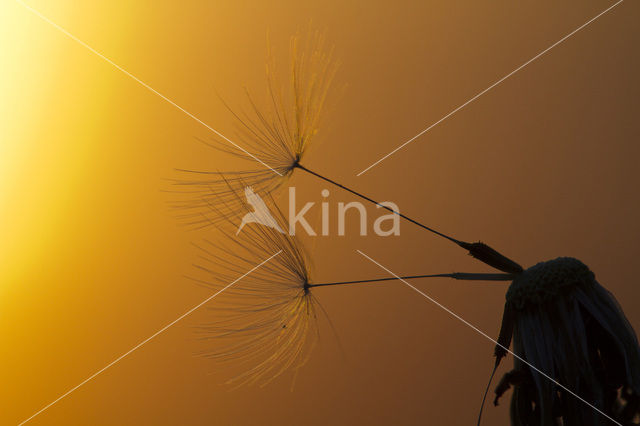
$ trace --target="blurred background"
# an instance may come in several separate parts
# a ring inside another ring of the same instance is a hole
[[[385,2],[332,1],[162,2],[29,0],[28,4],[217,130],[233,136],[234,122],[217,94],[234,106],[242,102],[244,86],[261,95],[264,91],[267,33],[281,69],[287,69],[289,37],[309,26],[323,31],[341,63],[327,115],[305,164],[371,196],[396,202],[404,213],[466,241],[483,240],[526,266],[558,256],[575,256],[591,267],[600,282],[615,294],[636,330],[640,330],[640,302],[636,271],[640,233],[639,154],[640,59],[638,55],[640,4],[626,1],[361,177],[355,174],[613,4],[607,1]],[[211,132],[12,0],[2,1],[0,17],[0,401],[0,423],[16,425],[212,294],[187,279],[197,254],[190,242],[217,237],[213,229],[194,231],[182,226],[167,205],[174,168],[229,169],[238,163],[196,141],[211,137]],[[193,328],[211,319],[207,308],[200,309],[32,420],[33,425],[473,425],[493,361],[493,344],[402,284],[390,283],[372,286],[315,289],[336,328],[339,342],[327,324],[322,323],[320,344],[295,381],[288,373],[267,386],[232,389],[223,384],[235,371],[193,354],[216,343],[198,341]],[[302,238],[313,254],[315,281],[385,277],[386,273],[354,251],[359,249],[398,274],[489,271],[457,247],[405,222],[398,237],[361,237],[351,224],[346,236]],[[497,337],[507,285],[498,283],[470,283],[444,280],[414,281],[416,286],[490,335]],[[320,201],[324,183],[299,173],[292,179],[301,201]],[[486,406],[485,425],[508,425],[508,393],[499,407]],[[349,195],[329,187],[331,203],[353,201]],[[512,368],[509,356],[496,377]],[[309,214],[317,228],[321,219]]]

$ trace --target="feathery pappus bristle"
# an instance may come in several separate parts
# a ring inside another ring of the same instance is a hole
[[[203,142],[212,148],[249,162],[251,167],[241,171],[178,170],[184,177],[172,180],[182,198],[172,203],[172,207],[179,210],[178,218],[188,225],[200,227],[219,222],[220,218],[210,213],[209,205],[215,200],[225,199],[229,215],[239,209],[232,192],[239,192],[243,185],[250,185],[262,194],[271,194],[285,182],[308,150],[318,131],[328,92],[337,69],[337,63],[333,58],[332,48],[327,50],[324,36],[318,31],[304,39],[298,36],[292,38],[290,47],[291,67],[288,88],[278,80],[274,56],[269,49],[266,69],[267,83],[267,103],[259,106],[252,95],[246,90],[248,110],[238,111],[225,104],[236,120],[237,130],[235,139],[241,149],[218,137]]]
[[[215,319],[199,328],[203,338],[212,342],[216,349],[203,350],[202,355],[223,361],[231,361],[244,365],[247,369],[229,381],[237,385],[248,384],[265,385],[289,369],[297,370],[306,362],[318,337],[317,316],[318,302],[309,290],[309,261],[303,247],[295,237],[280,231],[288,229],[288,224],[279,209],[273,207],[272,212],[277,226],[266,226],[258,224],[247,224],[236,236],[220,228],[223,238],[214,241],[207,240],[197,245],[200,255],[196,267],[200,274],[191,278],[202,284],[216,288],[223,287],[274,254],[278,255],[230,287],[210,310]],[[226,215],[225,218],[237,226],[240,217]],[[238,205],[247,207],[241,198]]]

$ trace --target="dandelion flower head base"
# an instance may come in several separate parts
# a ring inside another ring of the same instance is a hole
[[[571,291],[574,286],[588,286],[595,280],[595,274],[583,263],[577,259],[569,257],[562,257],[552,260],[538,263],[517,276],[508,290],[506,297],[507,303],[511,304],[516,309],[521,310],[527,307],[543,304],[551,301],[562,293]]]
[[[523,360],[545,372],[621,424],[631,424],[640,414],[640,349],[635,333],[613,295],[597,282],[593,273],[585,264],[574,258],[563,257],[539,263],[516,276],[507,292],[502,325],[496,349],[497,365],[513,340],[513,352],[519,357],[514,360],[514,370],[506,374],[497,386],[495,403],[508,388],[514,387],[511,408],[513,425],[554,424],[557,418],[562,418],[562,424],[593,426],[602,424],[603,419],[596,410],[585,410],[583,403],[531,369]]]

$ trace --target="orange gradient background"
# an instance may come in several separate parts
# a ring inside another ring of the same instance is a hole
[[[574,256],[585,262],[617,297],[633,326],[640,330],[638,275],[640,151],[639,2],[623,3],[367,173],[356,177],[361,170],[614,3],[605,1],[386,2],[296,1],[214,2],[32,1],[27,3],[222,133],[233,136],[234,124],[217,93],[234,105],[242,103],[243,87],[263,92],[267,33],[285,70],[289,37],[311,25],[323,31],[341,63],[329,111],[305,165],[379,199],[395,201],[405,213],[460,239],[485,241],[526,266],[557,256]],[[4,0],[0,12],[0,390],[0,424],[18,424],[211,294],[184,277],[192,270],[196,251],[189,243],[216,236],[214,229],[194,231],[181,226],[167,206],[174,168],[225,169],[239,164],[195,141],[212,136],[208,130],[16,2]],[[333,321],[341,344],[326,323],[321,323],[321,342],[293,385],[291,373],[264,387],[229,388],[223,384],[236,370],[193,355],[212,344],[197,340],[194,329],[213,314],[203,307],[30,421],[35,425],[473,425],[492,362],[493,344],[399,282],[371,286],[317,289],[316,294]],[[404,222],[398,238],[360,237],[354,222],[346,236],[302,238],[313,255],[316,282],[381,277],[387,274],[355,252],[358,248],[398,274],[489,271],[453,245]],[[415,285],[490,335],[498,335],[506,284],[424,279]],[[302,200],[319,202],[324,183],[299,173],[291,180]],[[487,405],[485,425],[508,425],[508,394],[498,409]],[[330,187],[332,205],[354,198]],[[319,206],[308,217],[319,227]],[[511,367],[508,357],[497,377]]]

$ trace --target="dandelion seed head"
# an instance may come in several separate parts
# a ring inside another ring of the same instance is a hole
[[[235,141],[241,149],[218,137],[203,142],[214,149],[249,162],[250,167],[244,170],[232,172],[185,170],[179,170],[185,176],[173,181],[184,200],[173,202],[172,206],[181,211],[177,217],[187,224],[197,227],[219,222],[219,217],[212,216],[209,207],[214,200],[225,199],[230,210],[225,213],[232,214],[241,208],[234,201],[233,192],[237,192],[242,184],[253,186],[258,193],[271,194],[285,183],[308,151],[318,132],[329,89],[337,68],[337,63],[333,58],[332,48],[327,49],[323,34],[316,32],[304,39],[299,36],[291,38],[290,51],[291,62],[288,85],[281,84],[278,80],[275,57],[269,48],[266,66],[267,90],[267,100],[265,105],[260,105],[246,89],[248,109],[236,110],[225,104],[235,119],[236,127]],[[257,162],[255,158],[267,164],[270,169]]]
[[[259,224],[248,224],[237,237],[221,229],[224,237],[215,241],[207,240],[197,245],[200,255],[196,267],[199,273],[195,281],[214,288],[221,288],[265,259],[280,251],[277,256],[230,287],[210,310],[213,320],[199,328],[200,333],[214,348],[203,351],[202,355],[224,362],[229,362],[244,367],[244,371],[228,382],[236,385],[253,384],[265,385],[289,369],[296,371],[305,364],[318,338],[317,311],[319,304],[309,289],[310,275],[309,258],[300,242],[293,236]],[[274,207],[274,217],[283,230],[289,226],[280,210]]]

